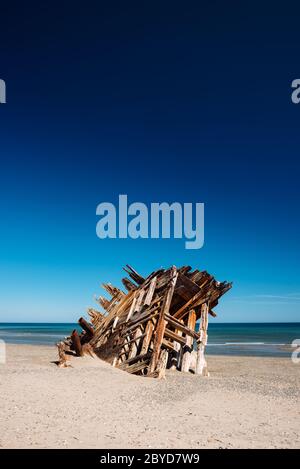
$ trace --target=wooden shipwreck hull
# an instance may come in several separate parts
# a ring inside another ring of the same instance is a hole
[[[207,368],[204,354],[207,338],[208,318],[217,316],[213,310],[222,295],[231,288],[232,284],[227,282],[220,283],[205,271],[193,270],[188,265],[178,269],[174,266],[166,270],[160,269],[145,278],[128,265],[124,269],[130,278],[123,278],[122,282],[127,291],[126,293],[110,284],[102,284],[110,296],[110,300],[100,296],[97,300],[104,312],[89,308],[90,323],[81,317],[78,321],[83,331],[79,334],[75,329],[65,341],[58,343],[59,361],[60,366],[67,366],[67,360],[70,355],[92,354],[127,372],[152,377],[163,377],[167,367],[186,372],[190,371],[192,352],[196,348],[197,356],[194,372],[198,374],[207,374]],[[195,326],[200,321],[199,328]]]

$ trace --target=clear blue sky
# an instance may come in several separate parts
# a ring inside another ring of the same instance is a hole
[[[74,321],[90,306],[95,306],[92,295],[101,293],[100,283],[107,280],[119,286],[123,265],[129,263],[144,275],[161,266],[188,265],[207,270],[221,280],[233,280],[234,286],[217,307],[218,321],[299,321],[300,290],[299,247],[300,105],[292,105],[290,83],[295,78],[300,78],[299,57],[300,52],[298,16],[294,8],[281,11],[273,4],[271,10],[255,4],[214,2],[210,7],[196,2],[152,2],[146,7],[144,2],[110,2],[110,6],[100,6],[98,2],[76,6],[71,2],[62,2],[56,11],[52,6],[24,4],[17,14],[8,4],[1,7],[2,20],[0,35],[1,58],[0,77],[7,82],[7,105],[0,105],[1,212],[0,279],[0,321]],[[129,202],[205,202],[205,246],[197,251],[185,250],[183,240],[101,240],[96,237],[96,205],[103,201],[117,201],[118,194],[128,194]]]

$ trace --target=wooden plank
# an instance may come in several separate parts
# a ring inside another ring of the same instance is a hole
[[[58,361],[58,366],[61,367],[66,367],[68,366],[67,361],[67,357],[65,353],[65,345],[63,342],[59,342],[57,345],[58,351],[59,360]]]
[[[112,327],[112,331],[113,333],[115,329],[116,329],[118,321],[119,321],[119,317],[117,315],[114,319],[114,321]]]
[[[156,368],[160,353],[162,341],[164,336],[165,328],[167,323],[165,320],[165,314],[169,311],[174,291],[177,280],[178,274],[176,267],[172,267],[171,272],[171,279],[161,310],[160,316],[158,320],[154,341],[153,350],[149,368],[151,374]]]
[[[144,306],[150,306],[152,301],[153,296],[155,291],[157,281],[157,277],[155,276],[151,281],[150,285],[148,289],[144,303]]]
[[[84,330],[92,337],[94,334],[94,329],[82,316],[78,321],[79,324],[82,328]]]
[[[131,340],[130,335],[129,335],[124,338],[124,340],[123,345],[120,351],[119,358],[117,361],[117,364],[119,364],[119,362],[123,362],[127,360],[127,356],[129,352],[130,348],[130,344],[132,339]]]
[[[141,360],[145,360],[145,359],[150,357],[150,354],[148,353],[146,354],[141,354],[137,355],[134,357],[125,361],[120,365],[119,364],[119,368],[122,368],[129,364],[135,363]]]
[[[141,327],[138,327],[135,332],[134,335],[134,340],[131,341],[130,350],[128,355],[128,359],[134,358],[137,354],[138,349],[142,334],[142,332]]]
[[[164,350],[161,350],[159,359],[156,370],[157,374],[157,378],[160,379],[165,378],[165,371],[167,366],[168,358],[168,352],[166,349],[162,349]]]
[[[178,369],[179,370],[181,369],[182,357],[183,348],[182,347],[180,343],[176,341],[174,344],[174,352],[172,353],[171,362],[171,369],[174,370]],[[182,335],[182,330],[176,329],[175,332],[180,338]]]
[[[172,342],[171,342],[164,337],[162,343],[162,347],[168,348],[167,349],[171,352],[176,352],[176,348],[175,347],[176,343]]]
[[[118,296],[124,296],[125,294],[123,291],[116,287],[115,287],[110,283],[102,283],[102,287],[113,297]]]
[[[191,359],[191,355],[193,348],[193,338],[189,335],[185,338],[186,342],[183,351],[183,353],[181,371],[185,372],[189,372]],[[196,314],[194,310],[189,311],[188,322],[188,328],[192,330],[195,328],[196,320]]]
[[[150,319],[147,324],[145,330],[145,336],[141,349],[141,354],[146,353],[148,352],[149,346],[150,345],[154,329],[156,320]]]
[[[141,339],[147,336],[146,332],[141,335],[136,337],[134,337],[126,342],[125,344],[124,342],[124,345],[128,345],[139,340],[140,339]],[[128,352],[124,352],[122,353],[126,353]]]
[[[197,357],[196,361],[195,374],[204,375],[208,375],[207,368],[207,364],[204,353],[205,352],[205,348],[207,341],[208,314],[209,307],[206,303],[202,305],[201,317],[200,332],[200,339],[197,345]]]
[[[76,329],[74,329],[71,335],[72,344],[75,352],[77,356],[81,356],[83,355],[81,342],[80,341],[78,333]]]
[[[107,311],[108,311],[110,306],[111,306],[111,301],[104,297],[100,295],[96,300],[100,305],[104,309]]]
[[[128,366],[122,368],[122,370],[132,374],[135,374],[143,370],[145,370],[147,369],[149,364],[148,360],[144,360]]]
[[[187,335],[189,335],[195,339],[197,340],[200,337],[198,333],[193,330],[190,329],[182,323],[176,319],[174,319],[171,315],[167,314],[165,315],[167,322],[168,320],[168,325],[170,325],[179,330]]]
[[[165,330],[164,335],[170,339],[171,339],[175,342],[182,344],[180,345],[185,345],[186,341],[185,338],[174,332],[170,330],[166,327]]]
[[[192,267],[190,266],[184,266],[180,268],[179,267],[178,271],[180,274],[184,274],[185,275],[189,273],[191,271]]]
[[[129,323],[128,321],[128,326],[124,331],[125,334],[134,329],[136,326],[137,325],[143,324],[145,322],[149,319],[156,317],[159,313],[159,312],[156,308],[156,313],[154,312],[149,312],[147,311],[143,314],[136,318],[133,317],[131,321]]]
[[[128,291],[136,290],[137,289],[137,285],[135,284],[129,279],[125,277],[126,278],[122,278],[122,282],[125,287]]]
[[[137,300],[137,297],[134,297],[131,305],[125,322],[128,322],[131,318],[133,314]]]
[[[172,315],[175,318],[181,318],[188,313],[188,310],[197,306],[206,301],[206,297],[212,284],[212,279],[206,286],[206,287],[202,289],[188,301]]]
[[[175,292],[181,295],[184,299],[188,300],[197,293],[199,292],[200,288],[196,283],[186,276],[181,274],[182,275],[179,274]]]
[[[185,312],[196,303],[196,301],[200,299],[203,295],[202,291],[200,291],[195,295],[180,308],[172,315],[175,318],[180,318],[184,312]]]
[[[143,284],[145,280],[137,271],[133,269],[130,265],[126,264],[126,268],[123,268],[135,282],[139,285]]]
[[[146,293],[144,289],[140,290],[138,295],[136,303],[134,308],[134,312],[135,314],[140,312],[142,307],[144,297]]]

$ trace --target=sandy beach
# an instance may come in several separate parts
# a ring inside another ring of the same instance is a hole
[[[269,358],[208,356],[210,378],[168,371],[165,380],[148,379],[122,372],[99,360],[90,358],[72,359],[72,367],[61,369],[54,364],[57,356],[55,347],[22,345],[7,345],[7,365],[0,365],[0,448],[256,448],[300,448],[300,366],[285,358]]]

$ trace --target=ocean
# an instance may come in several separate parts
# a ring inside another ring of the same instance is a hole
[[[208,344],[206,350],[206,354],[225,355],[264,356],[290,356],[291,350],[287,347],[296,339],[300,339],[300,323],[210,323],[208,331]],[[74,328],[80,329],[79,324],[65,323],[0,323],[0,338],[7,343],[41,345],[52,345],[69,335]]]

